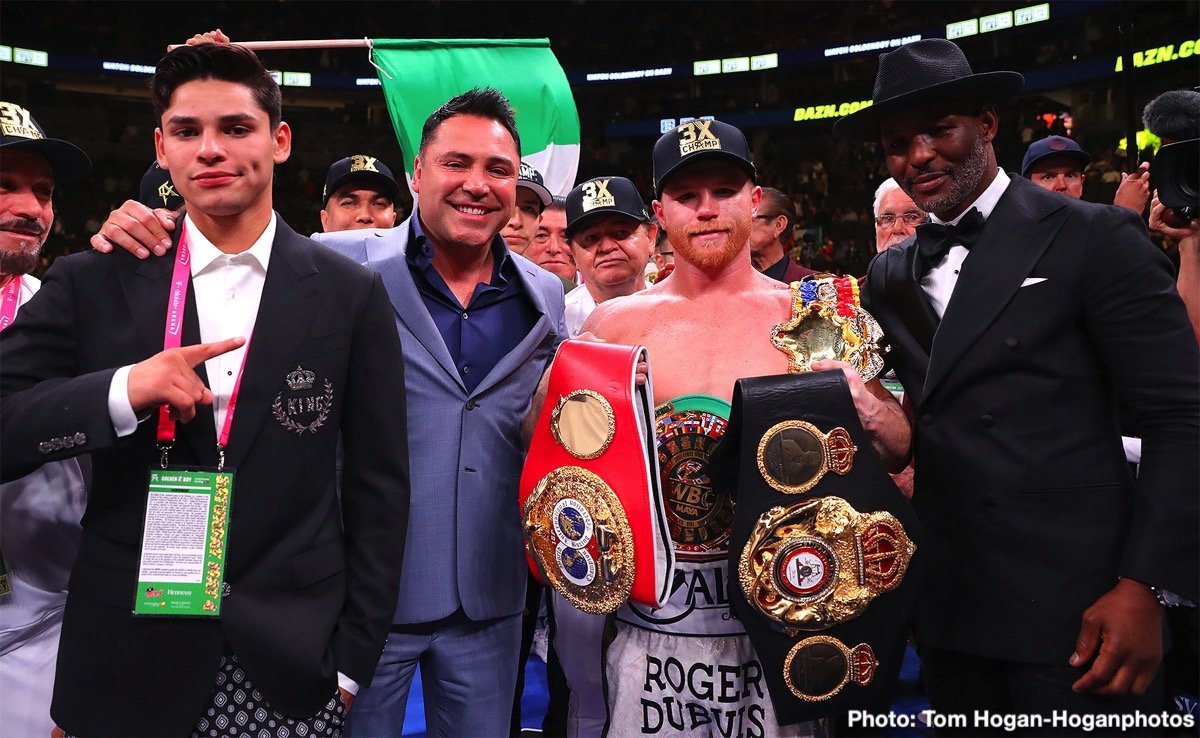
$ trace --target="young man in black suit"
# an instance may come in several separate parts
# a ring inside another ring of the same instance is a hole
[[[934,223],[919,227],[915,238],[877,255],[869,270],[864,305],[876,316],[892,346],[889,358],[913,403],[915,414],[915,505],[925,527],[926,582],[917,632],[932,706],[937,712],[1015,714],[1158,712],[1161,708],[1162,591],[1196,601],[1200,423],[1199,360],[1168,260],[1149,243],[1144,225],[1128,210],[1064,199],[998,169],[992,142],[999,126],[995,105],[1017,93],[1024,80],[1014,72],[973,73],[961,49],[944,39],[913,42],[881,57],[872,106],[838,122],[836,131],[858,139],[881,141],[889,172]],[[1117,424],[1118,397],[1134,410],[1144,431],[1144,462],[1136,482],[1125,462]],[[1059,734],[1077,726],[1044,724],[1034,729]],[[964,731],[993,733],[997,726],[978,723]]]
[[[356,688],[371,681],[395,605],[407,522],[408,480],[405,398],[400,343],[381,277],[293,232],[272,210],[272,172],[290,155],[291,131],[281,117],[280,89],[253,53],[236,46],[204,44],[179,48],[162,58],[153,81],[156,155],[187,203],[187,216],[176,233],[175,257],[140,261],[131,254],[76,254],[56,261],[39,293],[0,339],[0,472],[6,480],[44,462],[91,452],[95,474],[65,616],[51,716],[62,730],[73,735],[228,735],[233,724],[251,733],[337,735]],[[222,467],[233,474],[219,617],[178,618],[133,616],[150,473],[161,461],[192,468]],[[339,436],[345,451],[339,491],[336,464]],[[176,439],[166,453],[160,445],[172,429]],[[171,348],[163,334],[181,334]]]

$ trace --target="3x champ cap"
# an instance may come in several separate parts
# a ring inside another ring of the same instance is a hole
[[[537,195],[542,204],[543,209],[551,204],[552,194],[545,185],[543,175],[527,162],[521,161],[517,183],[517,187],[523,187],[532,191]]]
[[[390,168],[374,157],[362,154],[355,154],[334,162],[328,170],[324,188],[322,192],[322,203],[326,205],[331,195],[349,181],[362,181],[375,187],[394,201],[398,196],[399,188]]]
[[[758,178],[747,140],[740,129],[717,120],[696,119],[682,124],[661,136],[654,146],[652,157],[655,195],[661,197],[664,182],[679,169],[694,162],[707,159],[725,159],[741,167],[753,182]]]
[[[601,216],[613,214],[625,215],[641,222],[650,222],[641,196],[633,182],[626,178],[614,176],[593,178],[578,185],[569,192],[566,198],[565,208],[567,220],[566,235],[569,240],[590,222]]]
[[[1021,169],[1022,176],[1028,178],[1032,167],[1041,160],[1054,156],[1064,156],[1076,160],[1082,170],[1091,160],[1090,155],[1081,148],[1078,143],[1069,138],[1056,135],[1051,135],[1030,144],[1023,158]]]
[[[28,110],[14,103],[0,100],[0,150],[27,150],[43,156],[49,163],[56,179],[64,181],[81,178],[91,171],[91,160],[80,148],[64,140],[48,138],[42,128],[33,118]]]
[[[171,210],[175,210],[182,206],[184,201],[172,182],[169,171],[160,167],[158,163],[154,161],[143,176],[140,183],[138,201],[150,208],[165,208]]]

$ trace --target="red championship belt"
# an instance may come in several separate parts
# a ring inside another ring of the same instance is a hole
[[[636,384],[636,364],[647,359],[645,347],[569,339],[561,344],[550,371],[546,401],[538,420],[520,482],[520,500],[529,566],[536,576],[585,613],[610,613],[628,599],[654,608],[666,603],[675,562],[661,493],[650,378],[642,387]]]

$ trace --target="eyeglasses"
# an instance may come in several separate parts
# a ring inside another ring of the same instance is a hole
[[[899,216],[889,213],[881,215],[875,218],[875,222],[878,226],[885,227],[893,227],[898,219],[902,219],[905,224],[914,226],[925,222],[927,216],[923,213],[918,211],[908,211]]]

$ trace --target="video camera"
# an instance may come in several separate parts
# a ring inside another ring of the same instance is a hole
[[[1150,170],[1150,187],[1157,191],[1159,201],[1185,222],[1200,216],[1200,137],[1163,146],[1154,158]]]

